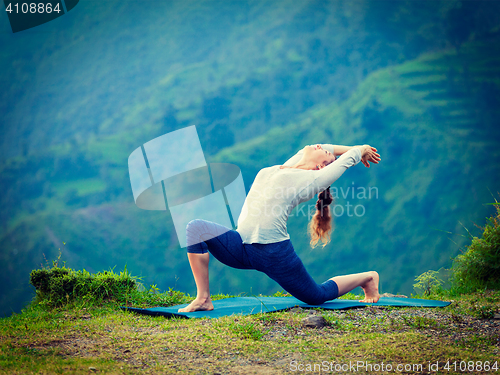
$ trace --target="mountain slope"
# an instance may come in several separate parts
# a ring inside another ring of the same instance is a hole
[[[259,168],[281,162],[308,143],[374,144],[380,151],[384,162],[367,170],[360,165],[350,170],[337,183],[336,231],[328,248],[309,250],[306,232],[308,209],[296,213],[290,220],[290,232],[296,249],[318,282],[335,274],[375,269],[381,271],[383,291],[410,293],[413,277],[427,270],[447,265],[465,239],[442,232],[465,233],[460,223],[473,230],[472,223],[487,215],[488,208],[480,206],[493,200],[487,189],[498,192],[498,162],[499,39],[495,32],[476,33],[458,48],[419,55],[446,44],[446,28],[439,22],[455,3],[425,3],[405,29],[405,11],[421,7],[414,2],[369,2],[335,2],[316,14],[314,1],[289,10],[286,4],[253,3],[237,26],[230,22],[236,11],[199,8],[196,12],[180,3],[173,3],[170,31],[175,32],[192,13],[199,23],[177,39],[157,38],[158,29],[122,29],[112,22],[97,25],[87,35],[68,34],[71,48],[62,46],[62,40],[50,39],[32,64],[38,67],[33,85],[27,87],[14,112],[18,116],[35,122],[11,122],[10,114],[4,117],[5,145],[17,154],[0,164],[1,210],[1,306],[19,306],[30,298],[29,271],[62,252],[70,267],[95,271],[127,264],[132,273],[144,276],[144,282],[192,292],[194,285],[184,251],[178,247],[169,214],[139,210],[133,203],[127,171],[127,156],[142,143],[171,130],[196,123],[208,161],[233,162],[241,167],[248,188]],[[212,262],[212,292],[272,293],[279,287],[262,274],[233,270]],[[78,79],[63,71],[52,87],[44,73],[56,71],[64,56],[83,57],[91,44],[109,33],[109,56],[105,44],[98,46],[106,58],[90,60],[88,79]],[[209,28],[219,17],[228,23],[224,36]],[[134,15],[122,8],[122,26],[135,23]],[[39,102],[39,98],[65,105],[66,112]],[[24,151],[17,141],[35,142]],[[414,59],[385,69],[378,68],[406,60],[410,55]],[[153,26],[160,16],[146,12]],[[155,48],[147,49],[146,41],[159,41]],[[199,30],[207,30],[207,40],[199,38]],[[141,68],[142,61],[158,65]],[[148,58],[133,60],[143,51]],[[61,94],[61,87],[75,88]],[[127,67],[117,70],[116,61]],[[409,47],[421,40],[421,47]],[[124,56],[121,48],[131,48]],[[383,4],[378,11],[373,4]],[[163,53],[170,46],[172,54]]]
[[[383,69],[369,76],[357,89],[351,98],[341,105],[322,105],[305,114],[303,120],[279,129],[273,129],[267,135],[225,150],[217,155],[217,161],[229,160],[241,166],[248,184],[259,169],[266,165],[279,164],[305,144],[317,143],[352,144],[368,143],[378,148],[382,158],[381,164],[365,170],[361,164],[347,171],[333,186],[338,195],[336,201],[337,225],[331,244],[324,249],[309,251],[305,233],[308,218],[301,214],[290,219],[289,231],[296,248],[313,274],[318,276],[318,280],[336,274],[378,269],[382,276],[382,287],[392,292],[411,293],[414,277],[427,270],[450,266],[450,257],[456,255],[466,239],[462,223],[472,232],[474,224],[490,211],[484,204],[494,201],[491,192],[500,192],[500,167],[496,161],[499,156],[500,128],[498,124],[500,97],[499,63],[500,51],[496,42],[484,41],[465,45],[458,53],[453,50],[426,55],[398,66]],[[308,208],[315,204],[313,200],[305,204]],[[358,206],[358,215],[353,211]],[[347,209],[351,205],[350,217]]]

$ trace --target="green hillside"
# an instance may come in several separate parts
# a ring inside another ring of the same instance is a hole
[[[485,204],[494,200],[490,192],[499,192],[500,164],[491,161],[499,157],[500,130],[498,123],[500,96],[500,48],[489,41],[465,44],[458,53],[454,50],[424,55],[416,60],[378,71],[367,78],[347,101],[340,105],[322,105],[306,114],[302,120],[271,132],[266,136],[225,150],[218,155],[217,160],[229,160],[241,166],[247,174],[254,177],[263,160],[269,164],[280,164],[295,150],[308,143],[360,144],[367,143],[377,147],[382,157],[382,163],[368,170],[361,166],[349,171],[334,185],[348,197],[339,196],[336,202],[346,208],[347,203],[364,206],[366,214],[361,217],[344,215],[338,218],[332,243],[323,250],[309,251],[305,234],[307,218],[297,217],[290,221],[289,231],[298,251],[314,274],[325,278],[337,273],[348,273],[372,269],[378,269],[382,276],[382,287],[392,292],[410,293],[413,278],[426,270],[450,266],[450,258],[456,255],[466,239],[463,224],[472,231],[476,222],[491,210],[476,203]],[[362,194],[363,187],[367,193],[370,187],[378,189],[378,199],[373,191],[371,200]],[[349,190],[355,186],[355,200]]]
[[[319,280],[338,274],[377,269],[382,276],[381,286],[384,291],[410,293],[414,277],[427,270],[450,266],[450,257],[456,255],[465,238],[457,235],[466,233],[460,223],[473,230],[473,223],[488,214],[488,209],[478,204],[492,201],[490,193],[499,190],[500,164],[489,162],[500,156],[497,146],[500,135],[494,120],[499,111],[481,112],[478,108],[486,96],[497,101],[498,81],[489,77],[499,77],[500,48],[492,49],[492,43],[476,42],[464,45],[459,53],[451,49],[440,53],[426,54],[417,59],[372,73],[357,89],[349,99],[340,105],[334,103],[315,106],[297,121],[271,131],[265,135],[223,150],[212,161],[231,162],[241,166],[248,186],[260,167],[282,162],[304,144],[322,142],[341,144],[369,143],[378,148],[383,159],[380,165],[366,170],[361,164],[350,170],[334,185],[338,190],[337,204],[345,210],[348,202],[352,207],[363,205],[356,214],[338,216],[332,242],[324,249],[309,250],[306,234],[307,217],[300,215],[291,217],[289,231],[297,251],[310,271]],[[91,178],[62,182],[52,188],[54,197],[64,197],[64,205],[52,199],[38,200],[46,209],[19,217],[7,230],[1,239],[3,249],[23,248],[22,253],[4,252],[2,264],[11,265],[14,257],[24,256],[28,265],[30,258],[39,259],[42,252],[48,257],[57,255],[57,247],[63,247],[63,257],[70,264],[85,264],[87,269],[96,270],[103,264],[129,268],[160,285],[193,287],[184,251],[178,248],[177,239],[168,233],[172,224],[167,214],[140,210],[133,205],[131,197],[127,203],[106,203],[97,201],[103,183]],[[252,271],[250,282],[247,272],[232,270],[213,261],[212,266],[213,292],[267,293],[279,287],[264,276]],[[109,175],[128,185],[126,171],[119,169],[118,137],[109,137],[88,146],[88,154],[102,149],[101,157],[109,162]],[[6,269],[3,282],[7,284],[26,275],[26,268]],[[357,195],[364,188],[367,197]],[[372,187],[371,200],[367,194]]]
[[[89,4],[81,2],[72,13],[82,18],[60,17],[66,33],[48,24],[42,44],[34,32],[17,35],[14,44],[2,33],[0,40],[13,48],[3,51],[2,134],[0,173],[0,268],[0,313],[7,314],[18,309],[33,296],[27,278],[30,270],[61,254],[70,267],[95,271],[127,265],[131,272],[164,289],[170,287],[191,293],[195,290],[184,249],[180,249],[168,213],[140,210],[134,205],[127,168],[128,155],[141,144],[167,132],[196,123],[208,162],[228,162],[240,165],[247,188],[260,168],[281,163],[307,143],[371,144],[379,149],[383,163],[368,169],[357,165],[336,182],[338,211],[346,211],[335,219],[336,230],[327,248],[310,250],[306,233],[307,218],[299,213],[291,218],[289,229],[296,250],[317,281],[339,274],[375,269],[382,275],[381,288],[388,292],[411,293],[414,277],[429,269],[447,267],[466,240],[468,230],[490,213],[486,205],[500,189],[498,158],[500,93],[499,40],[500,11],[495,3],[479,2],[472,9],[469,2],[366,1],[356,2],[234,2],[220,7],[221,2],[160,2],[156,13],[129,2],[108,1],[90,13]],[[213,293],[274,293],[279,287],[262,274],[232,270],[213,261],[211,265]],[[476,20],[473,25],[457,29],[467,18]],[[347,204],[364,214],[347,215]],[[372,197],[358,195],[364,188]]]
[[[134,133],[134,141],[146,141],[168,131],[194,123],[199,125],[206,152],[214,153],[230,144],[264,134],[272,127],[283,125],[312,106],[327,99],[345,100],[365,76],[374,70],[412,58],[423,52],[440,48],[447,43],[453,30],[447,21],[449,12],[459,2],[369,1],[350,2],[336,1],[276,1],[233,2],[206,0],[193,2],[163,1],[149,7],[130,1],[108,0],[104,3],[83,2],[66,16],[37,28],[13,36],[8,33],[7,18],[0,20],[0,43],[10,48],[2,51],[3,85],[0,108],[3,115],[0,154],[2,158],[39,152],[66,142],[80,148],[94,136],[98,138],[119,132]],[[480,17],[486,10],[495,15],[499,10],[488,4],[472,8],[466,18]],[[464,30],[466,38],[473,32],[485,33],[480,27]],[[483,24],[495,24],[499,15],[489,20]]]

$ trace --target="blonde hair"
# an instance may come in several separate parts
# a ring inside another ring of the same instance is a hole
[[[330,186],[318,195],[318,199],[316,203],[316,212],[309,223],[308,227],[308,231],[311,238],[310,243],[313,248],[317,246],[318,242],[321,241],[324,248],[329,243],[332,230],[332,219],[329,206],[333,202],[333,198],[330,192]]]

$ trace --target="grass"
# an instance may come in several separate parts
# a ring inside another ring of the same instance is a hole
[[[487,326],[496,326],[496,333],[500,327],[498,320],[479,319],[477,313],[482,305],[499,310],[500,292],[485,292],[459,296],[432,295],[427,297],[452,300],[451,306],[440,309],[370,307],[362,309],[338,311],[306,310],[298,309],[275,313],[225,317],[218,319],[173,319],[136,315],[119,309],[120,302],[116,300],[75,300],[61,307],[52,307],[34,302],[20,313],[0,320],[0,374],[86,374],[90,373],[131,374],[140,372],[149,374],[192,373],[211,373],[279,374],[290,372],[293,366],[321,364],[332,366],[358,362],[364,366],[381,364],[423,366],[438,362],[441,367],[454,361],[495,362],[500,354],[498,338]],[[136,294],[138,305],[149,306],[187,302],[192,297],[171,290],[162,292],[152,287]],[[301,320],[310,314],[321,314],[329,324],[321,329],[304,327]],[[356,299],[360,297],[350,294],[343,297]],[[231,296],[219,295],[213,299],[227,298]]]
[[[344,367],[355,363],[357,372],[384,373],[393,371],[411,373],[456,369],[457,363],[476,373],[488,373],[498,369],[500,320],[493,319],[500,310],[500,291],[483,290],[461,295],[456,289],[444,290],[434,270],[417,277],[415,287],[423,293],[414,297],[449,300],[451,305],[441,309],[383,307],[375,304],[362,309],[324,311],[320,309],[308,310],[297,308],[286,311],[248,316],[228,316],[217,319],[175,319],[137,315],[119,309],[123,305],[141,307],[178,305],[190,301],[192,297],[170,288],[162,293],[156,285],[145,286],[125,269],[117,274],[112,270],[95,274],[84,271],[76,271],[59,265],[60,256],[51,264],[31,272],[30,281],[36,288],[37,294],[33,302],[19,314],[0,320],[0,374],[115,373],[126,374],[139,373],[233,373],[278,374],[290,372],[345,371]],[[327,324],[322,328],[310,328],[302,321],[310,314],[322,315]],[[362,297],[349,293],[340,298],[357,300]],[[213,295],[214,300],[231,297],[227,295]],[[275,297],[287,296],[285,292],[277,291]]]

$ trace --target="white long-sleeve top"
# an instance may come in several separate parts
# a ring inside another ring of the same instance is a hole
[[[320,170],[307,170],[292,168],[282,168],[278,165],[260,170],[255,179],[247,196],[238,220],[237,230],[245,244],[258,243],[262,244],[279,242],[291,238],[287,232],[287,220],[292,210],[301,203],[309,200],[335,182],[344,172],[348,168],[357,164],[361,159],[361,152],[359,148],[355,147],[346,152],[333,162]],[[303,149],[286,161],[283,165],[292,166],[302,158]],[[334,154],[334,146],[323,144],[322,148]]]

